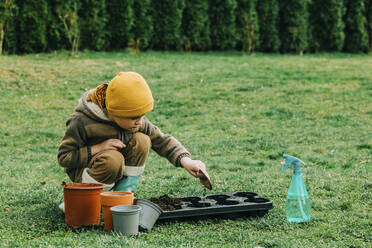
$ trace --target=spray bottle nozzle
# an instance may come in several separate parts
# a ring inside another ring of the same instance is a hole
[[[298,158],[287,154],[283,154],[283,156],[286,160],[285,161],[285,165],[282,171],[281,172],[282,175],[288,167],[293,164],[295,168],[293,169],[298,170],[300,170],[300,165],[301,163],[305,165],[305,163],[301,160]]]

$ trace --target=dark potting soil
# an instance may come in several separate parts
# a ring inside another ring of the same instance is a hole
[[[161,196],[158,198],[150,198],[150,201],[158,205],[162,210],[171,211],[178,209],[182,201],[177,198],[172,198],[165,194],[166,195]]]

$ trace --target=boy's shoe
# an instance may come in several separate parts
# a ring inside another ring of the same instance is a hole
[[[85,168],[82,175],[82,183],[97,183],[101,184],[103,183],[100,183],[93,178],[89,175],[89,169],[87,168]],[[105,186],[103,189],[104,193],[106,191],[108,191],[116,184],[114,183],[110,184],[102,184]],[[59,208],[64,214],[65,212],[65,205],[63,201],[59,206]]]
[[[139,176],[125,176],[117,182],[113,188],[114,191],[120,191],[133,192],[137,187],[139,183],[141,175],[137,175]]]
[[[145,169],[145,164],[142,166],[126,166],[124,170],[124,174],[123,178],[116,182],[115,186],[113,188],[114,191],[121,191],[132,192],[137,189],[140,179],[140,178],[143,173]]]
[[[59,208],[64,214],[65,212],[65,205],[63,201],[60,205],[59,203]]]

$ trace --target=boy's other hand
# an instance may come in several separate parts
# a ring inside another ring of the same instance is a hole
[[[183,157],[180,161],[181,165],[193,176],[197,178],[203,177],[203,174],[199,172],[202,169],[206,171],[206,167],[204,163],[202,161],[198,160],[192,160],[191,158],[187,157]]]
[[[195,177],[200,179],[200,181],[204,186],[210,190],[212,189],[212,185],[208,174],[206,171],[206,167],[204,163],[198,160],[193,160],[188,157],[185,157],[180,160],[181,164],[189,173]]]
[[[109,150],[116,150],[125,148],[126,146],[121,140],[117,139],[109,139],[103,142],[92,146],[91,149],[92,156],[102,151]]]

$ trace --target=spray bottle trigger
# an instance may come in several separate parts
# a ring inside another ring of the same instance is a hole
[[[288,167],[293,164],[295,166],[300,166],[300,162],[301,163],[305,165],[305,163],[301,160],[298,158],[287,154],[283,154],[283,156],[286,160],[285,161],[285,165],[282,171],[281,172],[282,175]]]
[[[283,174],[284,173],[287,168],[288,170],[288,167],[292,164],[288,164],[286,163],[284,168],[282,169],[281,174]]]

